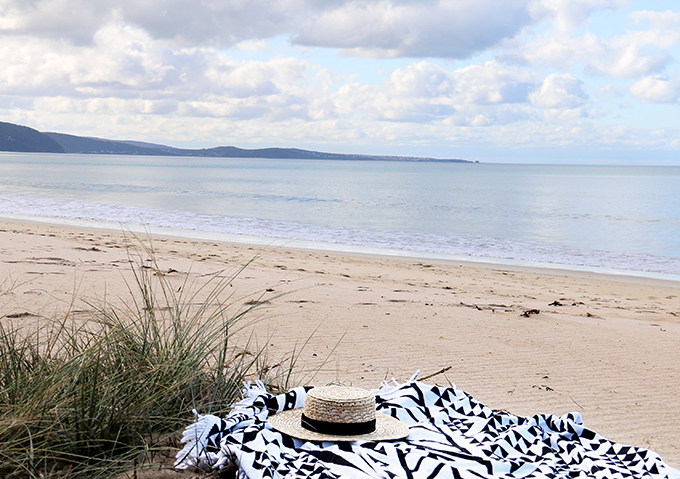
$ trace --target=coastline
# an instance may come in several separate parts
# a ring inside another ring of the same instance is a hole
[[[406,382],[419,368],[423,378],[450,366],[450,370],[427,381],[445,385],[450,380],[488,406],[521,415],[580,413],[586,426],[612,440],[655,450],[671,467],[680,467],[680,422],[676,409],[680,370],[680,283],[663,279],[471,261],[315,248],[289,242],[254,244],[156,234],[149,230],[157,261],[172,280],[197,282],[215,271],[235,272],[243,265],[249,265],[233,282],[234,302],[237,307],[254,297],[274,298],[258,312],[258,321],[246,331],[257,344],[267,344],[273,364],[296,350],[302,367],[324,366],[309,383],[320,384],[332,381],[372,388],[393,377]],[[125,244],[135,240],[115,229],[24,220],[0,218],[1,320],[24,324],[45,322],[68,312],[74,320],[87,319],[89,307],[80,299],[116,301],[125,299],[124,271],[128,266]],[[138,236],[147,241],[144,230]]]
[[[638,284],[680,287],[680,274],[673,274],[571,265],[558,263],[544,263],[521,260],[509,260],[476,256],[464,256],[448,254],[382,248],[344,244],[326,243],[303,240],[292,240],[250,235],[242,235],[135,224],[105,223],[100,221],[63,218],[37,217],[8,214],[0,214],[0,223],[5,221],[10,222],[82,229],[116,233],[127,231],[137,235],[158,237],[173,240],[185,240],[243,245],[247,247],[284,248],[300,251],[310,251],[332,254],[345,254],[380,259],[391,259],[411,262],[426,261],[436,264],[497,269],[529,273],[559,275],[615,281]]]

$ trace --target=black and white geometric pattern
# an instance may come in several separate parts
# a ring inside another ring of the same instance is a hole
[[[180,469],[195,466],[208,470],[236,464],[240,478],[310,478],[314,479],[357,478],[604,478],[659,478],[680,479],[680,472],[667,466],[655,452],[611,442],[583,425],[579,413],[571,413],[563,416],[543,415],[520,417],[504,412],[493,411],[457,388],[432,386],[412,381],[374,391],[378,410],[397,418],[411,427],[409,436],[403,440],[340,443],[303,441],[282,434],[272,429],[266,421],[269,414],[303,406],[308,388],[296,388],[281,396],[268,394],[261,383],[246,389],[247,399],[235,405],[233,412],[223,419],[213,416],[197,416],[198,420],[184,431],[185,448],[177,454],[176,468]]]

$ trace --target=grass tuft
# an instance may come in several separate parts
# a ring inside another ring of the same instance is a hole
[[[87,321],[76,325],[68,316],[29,333],[8,323],[0,323],[0,478],[27,477],[110,477],[150,462],[175,442],[177,434],[191,419],[191,409],[218,415],[227,413],[231,404],[240,399],[243,382],[249,379],[260,379],[276,390],[288,389],[296,359],[294,355],[284,364],[267,365],[265,349],[250,351],[248,343],[236,349],[234,334],[252,324],[251,313],[264,301],[235,302],[227,289],[242,269],[230,275],[216,274],[198,286],[185,283],[178,288],[172,286],[157,264],[152,246],[140,242],[128,251],[133,276],[128,285],[129,297],[120,308],[110,304],[92,305],[96,313]]]

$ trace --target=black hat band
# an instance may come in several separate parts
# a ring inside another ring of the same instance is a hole
[[[338,423],[322,421],[308,418],[303,413],[301,416],[301,426],[310,431],[322,434],[347,436],[367,434],[374,432],[376,428],[376,420],[374,419],[366,422],[350,423]]]

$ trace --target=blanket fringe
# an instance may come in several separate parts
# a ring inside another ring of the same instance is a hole
[[[218,464],[218,453],[207,451],[208,445],[208,437],[213,428],[222,428],[222,419],[213,415],[201,415],[195,409],[191,411],[195,416],[195,422],[185,428],[181,441],[184,445],[183,449],[176,455],[175,469],[184,470],[190,467],[197,467],[207,472],[213,470]],[[258,380],[254,384],[250,381],[244,384],[243,395],[244,399],[232,405],[232,411],[242,410],[252,405],[255,400],[262,395],[267,393],[266,387],[262,381]],[[235,415],[230,414],[235,421],[229,426],[234,427],[239,424]],[[215,444],[216,450],[219,450],[220,444]]]
[[[266,387],[264,383],[260,380],[256,380],[254,385],[250,380],[244,384],[244,388],[243,392],[245,398],[253,400],[262,395],[267,393]],[[237,405],[242,403],[245,401],[240,401],[242,402],[235,404]]]
[[[175,469],[184,470],[190,467],[197,467],[207,472],[211,470],[213,465],[217,460],[217,454],[206,451],[208,435],[214,426],[219,427],[221,420],[219,417],[212,415],[201,415],[194,409],[192,411],[196,419],[194,423],[186,427],[182,436],[181,442],[185,444],[183,448],[177,455],[177,459],[174,464]]]
[[[373,394],[379,393],[384,394],[388,394],[401,388],[402,386],[416,382],[416,380],[421,371],[419,368],[411,377],[411,378],[403,383],[399,383],[394,376],[391,381],[393,383],[391,384],[387,381],[383,381],[379,389],[371,390]]]

